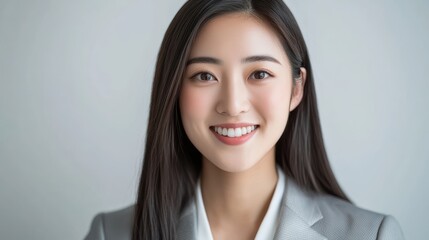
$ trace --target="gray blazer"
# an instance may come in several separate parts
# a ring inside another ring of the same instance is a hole
[[[286,177],[286,186],[282,202],[280,217],[280,222],[275,235],[274,239],[278,240],[282,239],[295,240],[366,240],[397,240],[404,239],[402,231],[398,223],[394,217],[377,213],[359,208],[347,202],[335,197],[328,195],[316,194],[304,191],[290,178]],[[134,204],[124,209],[107,213],[100,213],[93,219],[90,230],[85,240],[111,240],[116,239],[127,240],[131,239],[131,234],[134,206]],[[195,201],[190,201],[187,207],[182,211],[177,232],[177,239],[182,240],[190,240],[195,239],[197,215]]]

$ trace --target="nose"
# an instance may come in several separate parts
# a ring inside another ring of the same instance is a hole
[[[221,114],[231,116],[237,116],[241,114],[249,111],[250,106],[249,97],[249,93],[245,83],[241,77],[230,77],[232,78],[226,79],[221,83],[220,90],[220,97],[216,107],[216,111]]]

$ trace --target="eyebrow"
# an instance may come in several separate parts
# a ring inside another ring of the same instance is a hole
[[[268,61],[276,63],[281,65],[281,64],[276,58],[266,55],[256,55],[254,56],[250,56],[245,58],[241,60],[241,63],[247,63],[264,61]],[[192,58],[188,60],[186,65],[188,66],[188,65],[196,63],[204,63],[215,64],[220,65],[224,63],[219,59],[211,57],[201,56],[203,57],[198,57]]]

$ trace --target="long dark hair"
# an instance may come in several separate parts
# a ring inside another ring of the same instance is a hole
[[[286,128],[276,145],[276,162],[290,178],[294,179],[304,189],[330,194],[349,201],[337,182],[329,164],[323,140],[318,112],[312,71],[306,45],[295,18],[282,0],[188,0],[178,12],[167,29],[159,51],[153,83],[143,165],[134,217],[133,240],[150,239],[175,239],[177,225],[181,210],[194,195],[194,191],[201,169],[201,153],[195,148],[186,135],[182,125],[178,101],[181,88],[181,82],[192,44],[199,30],[209,20],[226,13],[240,12],[254,16],[268,23],[276,30],[293,69],[293,78],[300,76],[300,67],[304,67],[307,71],[303,98],[300,104],[290,114]]]

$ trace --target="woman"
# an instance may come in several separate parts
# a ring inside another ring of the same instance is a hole
[[[399,225],[393,217],[361,209],[352,204],[337,183],[329,164],[322,137],[311,66],[303,36],[291,12],[281,0],[188,0],[178,12],[166,32],[158,57],[152,92],[144,162],[136,205],[125,209],[96,216],[86,239],[348,239],[404,239]]]

